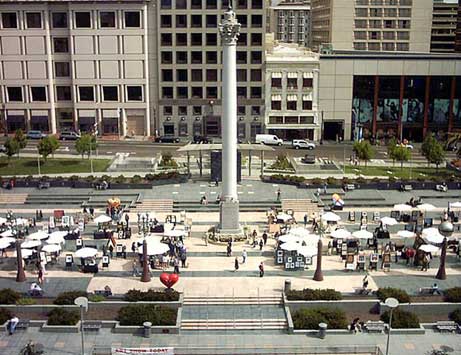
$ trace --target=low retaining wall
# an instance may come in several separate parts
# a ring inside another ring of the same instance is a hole
[[[337,308],[349,312],[355,312],[353,311],[361,312],[365,309],[369,311],[370,313],[375,314],[379,313],[379,300],[375,299],[357,300],[344,300],[326,301],[322,300],[318,301],[302,301],[304,300],[297,301],[287,300],[284,294],[284,304],[289,307],[291,311],[296,311],[302,308],[316,308],[320,307],[333,308]]]
[[[414,313],[418,316],[437,315],[447,315],[457,309],[461,309],[461,303],[435,302],[428,302],[426,303],[411,303],[399,304],[399,309],[410,312]],[[388,310],[388,307],[383,303],[379,303],[379,314],[381,314]]]

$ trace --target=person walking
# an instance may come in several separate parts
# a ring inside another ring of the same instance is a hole
[[[139,273],[139,270],[138,269],[136,257],[133,260],[132,266],[133,276],[133,277],[137,277]]]
[[[175,257],[174,262],[174,273],[176,274],[180,274],[179,267],[179,261],[177,257]]]
[[[128,213],[125,214],[125,220],[127,228],[129,224],[129,218],[130,218]]]
[[[181,263],[181,267],[184,268],[186,267],[186,264],[187,256],[185,251],[180,254]]]
[[[126,248],[127,250],[126,245],[123,245],[122,248],[122,254],[124,259],[126,259],[127,255]]]
[[[264,239],[260,239],[259,244],[260,251],[262,251],[264,245],[263,240]]]
[[[113,257],[113,251],[114,249],[112,244],[110,244],[108,250],[109,248],[109,253],[111,260]]]
[[[264,275],[264,265],[262,261],[259,265],[259,275],[261,279]]]
[[[308,217],[307,213],[306,213],[303,218],[304,220],[304,227],[306,227],[308,222]]]
[[[264,244],[265,246],[267,243],[268,236],[266,232],[264,232],[262,236]]]
[[[238,271],[239,267],[239,264],[238,259],[239,258],[235,257],[234,264],[234,272]]]
[[[40,264],[38,271],[38,282],[39,284],[43,284],[44,280],[44,274],[43,269]]]
[[[19,322],[19,320],[17,316],[16,315],[12,315],[12,317],[9,321],[7,325],[7,329],[9,333],[9,335],[13,335]]]
[[[230,257],[232,253],[232,250],[231,245],[232,244],[228,243],[227,248],[227,257]]]
[[[132,253],[135,253],[136,251],[136,244],[134,241],[131,246]]]
[[[242,264],[245,264],[247,257],[247,252],[245,248],[242,253]]]
[[[280,188],[278,188],[277,193],[277,201],[279,202],[281,199],[281,192]]]
[[[369,282],[368,279],[368,275],[366,274],[363,279],[362,282],[362,287],[365,291],[368,287]]]

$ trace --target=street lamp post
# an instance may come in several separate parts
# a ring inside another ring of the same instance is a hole
[[[85,297],[79,297],[74,300],[74,304],[75,304],[80,307],[80,321],[81,341],[81,355],[85,355],[85,348],[84,343],[85,345],[84,334],[84,311],[88,311],[88,299]]]
[[[323,142],[323,132],[324,116],[324,112],[322,109],[321,114],[320,131],[320,143],[322,146]]]
[[[393,311],[399,304],[398,300],[394,298],[387,298],[385,301],[385,305],[389,308],[390,312],[389,319],[389,327],[387,336],[386,351],[386,355],[390,354],[389,353],[390,336],[392,324],[392,319]]]
[[[452,223],[448,221],[444,221],[439,225],[438,229],[440,233],[444,236],[444,238],[442,246],[442,250],[440,258],[440,263],[438,271],[436,275],[436,279],[443,280],[445,280],[447,276],[446,275],[446,267],[445,269],[446,260],[447,246],[448,240],[447,240],[452,234],[454,230],[454,227]]]

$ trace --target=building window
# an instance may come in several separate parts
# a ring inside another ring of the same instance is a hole
[[[176,46],[187,46],[187,34],[183,33],[177,33],[176,36]]]
[[[173,114],[173,110],[172,106],[164,106],[163,109],[163,114],[166,115],[171,115]]]
[[[143,101],[143,90],[142,86],[127,86],[127,97],[128,101]]]
[[[257,82],[262,80],[262,73],[260,69],[251,69],[251,81],[253,82]]]
[[[247,80],[247,70],[245,69],[237,69],[237,81],[240,82],[246,82]]]
[[[297,110],[297,101],[293,100],[287,100],[287,110]]]
[[[176,52],[176,63],[179,64],[187,64],[188,62],[188,52],[184,51],[180,51]]]
[[[191,81],[202,81],[202,69],[192,69],[191,72]]]
[[[172,0],[161,0],[161,9],[171,9],[172,7]]]
[[[247,52],[243,51],[237,51],[236,58],[237,60],[237,64],[247,64]]]
[[[216,69],[207,69],[206,72],[206,81],[216,81],[218,80],[218,76],[217,71]]]
[[[191,88],[192,92],[192,98],[203,98],[203,88],[201,87],[193,87]]]
[[[279,110],[277,111],[281,110],[281,101],[279,100],[272,100],[271,103],[271,110]]]
[[[194,46],[201,46],[202,44],[202,34],[200,33],[192,33],[191,36],[191,45]]]
[[[252,0],[251,3],[251,8],[254,9],[262,9],[263,7],[263,0]]]
[[[217,7],[217,0],[206,0],[206,8],[209,9],[216,9]]]
[[[170,33],[162,33],[161,36],[161,45],[164,46],[172,46],[172,34]]]
[[[206,64],[217,64],[217,53],[215,52],[206,52]]]
[[[75,15],[75,27],[78,28],[91,28],[91,13],[89,12],[76,12]]]
[[[104,86],[103,89],[103,100],[106,101],[118,101],[118,87],[116,86]]]
[[[191,0],[191,9],[201,9],[202,7],[202,0]]]
[[[42,28],[41,12],[31,12],[30,13],[26,13],[26,21],[27,27],[28,29],[35,28]]]
[[[187,0],[175,0],[176,5],[175,8],[178,9],[186,9],[187,7]]]
[[[187,106],[178,106],[178,115],[182,116],[186,116],[188,114],[187,111]]]
[[[80,101],[94,101],[94,88],[91,86],[85,87],[87,86],[80,86],[79,89],[79,97]]]
[[[162,72],[162,81],[165,82],[172,82],[173,80],[173,70],[169,69],[162,69],[161,74]]]
[[[312,110],[312,101],[303,100],[302,103],[302,109],[305,110]]]
[[[176,88],[177,94],[177,98],[180,99],[187,99],[188,97],[188,88],[186,87],[178,87]]]
[[[71,96],[71,87],[69,86],[56,86],[57,101],[71,101],[72,97]]]
[[[202,107],[200,106],[193,106],[193,115],[201,115],[202,113]]]
[[[239,38],[238,36],[237,46],[241,46],[242,47],[247,45],[247,34],[245,33],[240,33]]]
[[[178,126],[179,136],[187,136],[188,134],[188,127],[187,122],[182,121],[178,123]]]
[[[281,88],[282,86],[282,79],[280,78],[272,78],[271,81],[271,86],[275,88]]]
[[[237,114],[242,116],[246,115],[246,106],[238,106],[237,109]]]
[[[206,87],[206,97],[209,99],[217,99],[218,91],[217,87]]]
[[[171,15],[161,15],[160,20],[160,27],[163,28],[171,28],[172,26],[172,20]]]
[[[409,43],[397,43],[397,51],[409,51]]]
[[[303,87],[305,87],[312,88],[313,86],[313,79],[311,78],[303,78]]]
[[[247,4],[247,0],[239,0],[235,1],[237,2],[237,8],[240,9],[245,9],[249,6]]]
[[[261,98],[262,94],[262,92],[261,87],[251,87],[250,90],[250,97],[253,98]]]
[[[216,28],[217,26],[217,16],[215,15],[206,15],[206,27],[209,28]]]
[[[162,51],[161,54],[161,60],[162,64],[172,64],[173,60],[172,52]]]
[[[7,87],[8,101],[11,102],[21,102],[23,101],[22,88],[20,87]]]
[[[248,24],[247,19],[247,15],[237,15],[237,20],[241,25],[242,28],[246,28]],[[240,37],[239,40],[240,42]]]
[[[217,34],[211,33],[207,33],[206,36],[206,45],[209,46],[216,46],[217,44]]]
[[[114,28],[116,27],[115,16],[115,12],[100,12],[99,16],[100,18],[100,27],[103,28]]]
[[[247,88],[245,87],[237,87],[237,96],[240,98],[247,98]]]
[[[287,78],[287,87],[291,89],[296,89],[297,87],[297,78]]]
[[[141,27],[141,23],[140,12],[138,11],[126,11],[124,12],[125,20],[125,27],[128,28],[137,28]]]
[[[258,116],[261,114],[260,106],[251,106],[251,115]]]
[[[187,26],[187,15],[176,15],[176,28],[186,28]]]
[[[46,95],[46,87],[31,87],[31,97],[33,102],[35,102],[40,101],[38,102],[43,102],[47,100]]]
[[[172,99],[173,97],[173,88],[171,87],[162,87],[162,98],[165,99]]]
[[[68,28],[67,13],[63,12],[54,12],[56,13],[52,13],[52,24],[53,28]]]
[[[2,14],[2,24],[3,28],[17,28],[17,14],[14,12],[5,12],[3,13]]]
[[[54,52],[57,53],[67,53],[69,52],[68,39],[69,38],[53,38]]]
[[[252,51],[251,54],[251,64],[261,64],[262,62],[262,52],[258,51]]]
[[[202,26],[202,15],[191,15],[191,27],[194,28],[201,28]]]
[[[191,63],[194,64],[202,64],[202,52],[200,51],[192,51],[191,54]]]
[[[252,33],[251,36],[251,45],[254,46],[261,46],[262,44],[262,34],[260,33]]]
[[[55,62],[55,77],[69,77],[70,75],[70,63],[66,62]]]
[[[254,28],[261,28],[263,24],[263,22],[262,15],[251,15],[251,26]]]
[[[177,81],[186,82],[188,81],[188,73],[187,69],[180,69],[176,70],[176,79]]]

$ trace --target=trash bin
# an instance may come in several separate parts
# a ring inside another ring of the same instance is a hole
[[[145,338],[149,338],[151,334],[151,330],[152,324],[151,322],[144,322],[143,325],[143,335]]]
[[[284,292],[286,293],[291,290],[291,281],[290,279],[286,279],[285,281],[284,288]]]
[[[327,325],[326,323],[319,323],[319,334],[318,332],[319,338],[324,339],[326,335]]]

